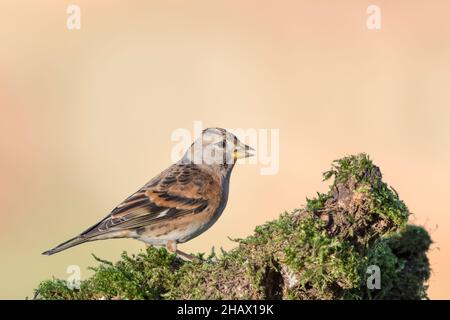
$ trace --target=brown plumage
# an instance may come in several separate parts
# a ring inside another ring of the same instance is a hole
[[[195,148],[195,142],[180,161],[171,166],[121,203],[105,218],[76,237],[42,254],[50,255],[82,243],[90,241],[117,238],[134,238],[152,245],[164,245],[169,249],[187,257],[187,255],[178,250],[176,244],[188,241],[208,229],[218,218],[225,207],[228,196],[229,178],[236,159],[242,157],[250,156],[250,147],[244,145],[232,134],[222,129],[212,128],[204,131],[200,141],[202,151],[208,146],[213,148],[213,152],[208,155],[201,154],[201,160],[197,155]],[[205,159],[213,154],[213,158]],[[232,143],[231,149],[227,144]]]

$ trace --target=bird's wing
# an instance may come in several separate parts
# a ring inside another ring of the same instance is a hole
[[[120,204],[104,219],[81,234],[84,237],[92,237],[106,233],[120,231],[135,229],[165,220],[168,221],[173,218],[188,214],[194,214],[202,211],[209,207],[213,210],[218,206],[221,194],[221,190],[219,178],[199,168],[198,166],[191,164],[184,165],[180,164],[175,164],[145,185],[145,186],[133,194]]]

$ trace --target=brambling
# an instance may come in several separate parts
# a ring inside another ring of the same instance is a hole
[[[203,131],[201,136],[191,145],[182,158],[151,180],[140,189],[122,202],[105,218],[79,235],[42,254],[50,255],[80,244],[91,241],[120,238],[133,238],[144,242],[149,245],[164,246],[170,251],[189,260],[191,256],[177,249],[177,244],[191,240],[206,231],[215,223],[222,213],[226,205],[228,197],[230,176],[236,160],[252,156],[254,149],[242,143],[235,135],[221,128],[208,128]]]

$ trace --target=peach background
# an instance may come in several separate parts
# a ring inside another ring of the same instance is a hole
[[[25,298],[40,281],[51,276],[66,277],[67,265],[78,264],[87,277],[86,266],[95,265],[90,252],[115,261],[122,251],[138,252],[144,245],[132,240],[115,240],[87,244],[51,257],[40,256],[41,252],[75,235],[103,217],[120,201],[170,164],[171,132],[177,128],[191,129],[194,120],[202,120],[205,126],[221,126],[229,128],[280,128],[280,172],[275,176],[260,176],[258,166],[244,165],[236,167],[232,178],[230,199],[225,213],[211,230],[181,247],[187,251],[207,251],[213,246],[229,249],[234,245],[226,237],[241,237],[250,233],[256,225],[277,217],[280,212],[302,206],[305,198],[327,188],[320,175],[334,159],[350,153],[367,152],[382,169],[386,181],[395,187],[414,214],[412,221],[427,226],[435,242],[430,253],[433,270],[429,292],[431,298],[450,298],[450,232],[447,201],[450,188],[450,110],[450,30],[448,1],[282,1],[166,1],[75,1],[82,9],[82,26],[80,31],[67,31],[65,9],[72,1],[10,1],[0,2],[0,209],[1,229],[0,298]],[[366,29],[366,7],[375,3],[382,8],[382,30],[373,32]]]

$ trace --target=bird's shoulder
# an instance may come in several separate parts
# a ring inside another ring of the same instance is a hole
[[[212,198],[217,196],[220,190],[221,176],[215,171],[210,169],[206,166],[202,166],[194,164],[174,164],[167,171],[163,172],[159,178],[157,183],[151,183],[146,189],[148,194],[156,192],[166,192],[176,194],[182,194],[188,197],[199,198],[197,197]]]

